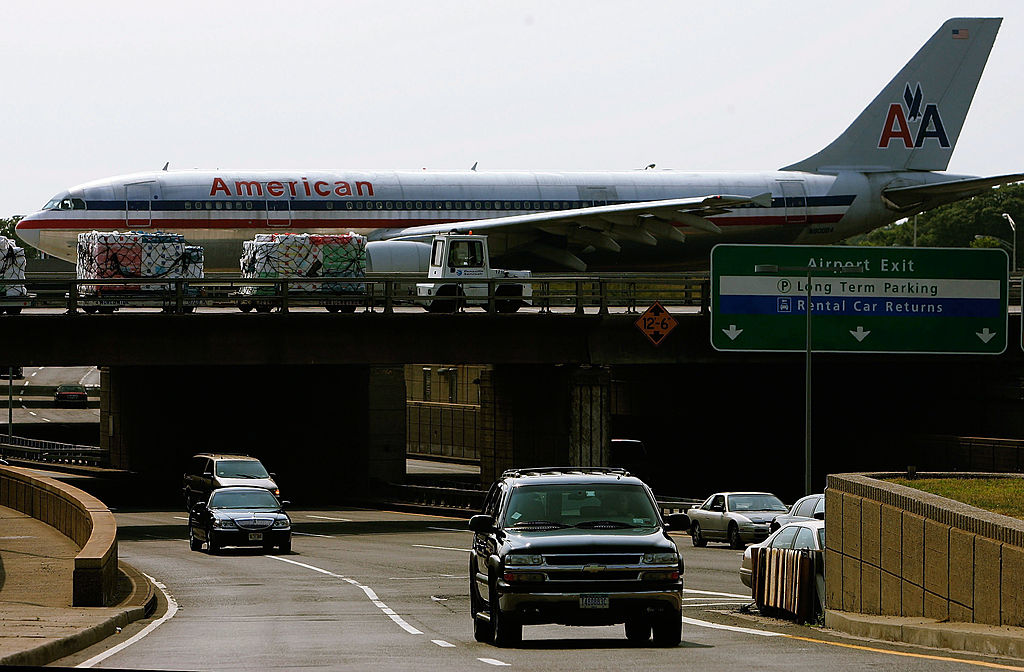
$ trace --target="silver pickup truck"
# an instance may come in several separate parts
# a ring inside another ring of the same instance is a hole
[[[690,534],[694,546],[703,547],[710,540],[728,542],[732,548],[741,549],[747,544],[761,541],[768,536],[770,524],[773,518],[788,511],[788,507],[774,494],[762,492],[723,492],[713,494],[700,505],[692,507],[687,511],[690,521]]]

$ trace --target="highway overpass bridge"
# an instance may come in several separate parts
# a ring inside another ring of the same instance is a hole
[[[344,315],[314,312],[174,314],[128,311],[113,315],[25,314],[0,318],[3,357],[22,366],[98,365],[102,371],[100,437],[115,466],[179,481],[185,457],[200,451],[244,452],[264,457],[288,481],[326,494],[404,477],[406,388],[402,365],[416,363],[489,364],[480,379],[482,481],[513,465],[607,464],[610,437],[641,438],[651,448],[651,477],[663,490],[699,494],[718,487],[767,488],[797,495],[802,482],[804,371],[802,354],[718,353],[709,346],[709,318],[700,314],[675,314],[680,325],[656,347],[635,325],[636,315],[363,313]],[[815,354],[814,371],[815,484],[823,485],[825,474],[834,470],[928,468],[927,435],[1024,437],[1024,364],[1018,319],[1011,319],[1010,349],[1000,356],[855,355]]]

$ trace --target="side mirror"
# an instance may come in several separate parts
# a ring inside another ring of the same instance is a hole
[[[825,519],[825,512],[823,511],[818,511],[813,514],[814,519],[823,520]]]
[[[199,501],[194,504],[192,508],[193,511],[202,511],[207,509],[207,503],[203,501]]]
[[[289,500],[283,500],[279,503],[281,503],[281,507],[284,508],[289,506],[293,503]]]
[[[484,514],[479,514],[471,517],[468,524],[469,528],[476,533],[486,534],[494,530],[495,526],[495,522],[493,516]]]
[[[689,529],[690,525],[690,520],[687,514],[683,513],[673,513],[666,516],[664,520],[667,530],[676,531],[685,531]]]

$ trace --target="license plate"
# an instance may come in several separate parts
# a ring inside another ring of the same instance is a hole
[[[584,594],[580,596],[580,608],[585,609],[605,609],[609,608],[609,596],[605,594]]]
[[[249,533],[249,541],[262,541],[263,537],[263,533]]]

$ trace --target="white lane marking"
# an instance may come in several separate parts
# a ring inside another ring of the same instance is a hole
[[[442,579],[456,579],[461,580],[466,577],[459,575],[441,574],[439,575],[431,576],[409,577],[388,577],[388,580],[397,581],[435,580]]]
[[[325,535],[310,533],[301,532],[293,531],[291,534],[301,536],[307,536],[323,538],[334,538],[330,535]]]
[[[478,658],[478,660],[487,664],[494,666],[510,666],[510,664],[495,659],[489,658]]]
[[[178,520],[182,520],[187,521],[190,519],[187,517],[179,516],[175,516],[173,518]]]
[[[47,418],[48,417],[43,417],[42,420],[46,422],[52,422],[51,419]]]
[[[427,529],[431,530],[453,532],[472,532],[471,530],[467,529],[450,528],[438,527],[428,527]]]
[[[681,621],[685,624],[713,629],[725,630],[739,633],[755,635],[767,637],[786,637],[786,634],[740,627],[713,623],[687,617],[683,617]]]
[[[361,589],[373,603],[378,608],[407,632],[414,635],[419,635],[424,633],[411,625],[400,616],[383,603],[379,599],[371,588],[362,584],[355,580],[308,564],[277,556],[271,555],[266,557],[298,566],[342,580]]]
[[[326,516],[314,515],[308,514],[307,517],[311,518],[328,520],[344,522],[352,522],[352,519],[337,517]]]
[[[414,547],[432,549],[441,550],[445,550],[461,552],[470,552],[472,549],[458,548],[446,547],[426,545],[418,544],[411,545]]]
[[[32,416],[37,416],[37,413],[29,411],[31,412],[28,413]]]
[[[455,645],[444,640],[434,639],[432,642],[440,647],[445,648],[454,648]]]
[[[749,595],[745,595],[721,592],[690,589],[684,589],[683,593],[688,593],[704,595],[709,595],[727,597],[731,597],[739,599],[752,599]]]
[[[148,575],[143,574],[161,590],[167,602],[167,611],[162,617],[147,626],[131,638],[77,665],[78,668],[89,668],[133,644],[145,637],[155,629],[174,616],[178,609],[178,605],[174,598],[167,592],[166,586]]]

